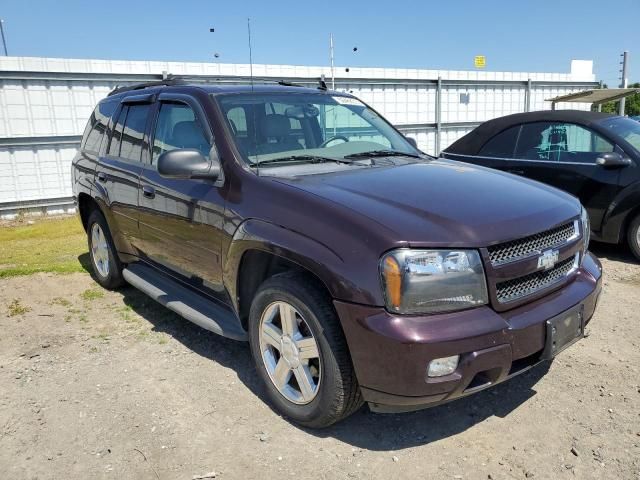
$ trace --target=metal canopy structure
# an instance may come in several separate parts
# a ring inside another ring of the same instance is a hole
[[[551,99],[545,100],[552,102],[552,109],[555,109],[556,103],[561,102],[590,103],[597,105],[613,101],[619,100],[626,97],[640,92],[640,88],[616,88],[614,89],[593,89],[556,97]]]

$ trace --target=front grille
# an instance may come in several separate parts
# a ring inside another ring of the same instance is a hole
[[[572,221],[550,230],[512,241],[493,246],[488,248],[489,257],[492,265],[498,265],[508,263],[541,252],[546,249],[561,246],[579,235],[578,222]]]
[[[507,303],[533,294],[554,284],[559,282],[573,271],[578,262],[579,253],[559,263],[553,268],[549,270],[536,272],[511,280],[496,284],[496,295],[499,303]]]

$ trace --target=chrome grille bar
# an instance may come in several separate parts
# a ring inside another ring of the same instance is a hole
[[[559,226],[555,228],[519,239],[488,247],[489,258],[493,266],[501,265],[519,260],[540,253],[546,249],[559,247],[580,237],[580,230],[579,221],[576,220]]]

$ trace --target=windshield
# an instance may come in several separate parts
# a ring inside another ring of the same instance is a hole
[[[616,117],[611,118],[608,118],[600,122],[600,125],[606,128],[629,143],[640,153],[640,122],[628,118]]]
[[[373,152],[379,156],[400,157],[406,154],[415,160],[423,155],[377,114],[355,98],[321,93],[249,93],[216,96],[227,120],[239,151],[249,165],[267,164],[272,167],[289,162],[312,163],[320,161],[333,161],[339,163],[362,163],[365,152]]]

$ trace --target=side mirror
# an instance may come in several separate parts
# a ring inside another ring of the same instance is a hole
[[[415,139],[415,138],[405,136],[405,138],[414,148],[418,149],[417,142]]]
[[[623,157],[620,153],[616,152],[607,152],[605,153],[601,153],[596,159],[596,164],[605,168],[620,168],[629,166],[632,163],[630,159],[626,157]]]
[[[160,175],[167,178],[182,179],[208,179],[213,181],[217,180],[221,173],[220,164],[216,151],[212,147],[209,160],[197,149],[178,149],[165,152],[159,156],[157,164],[158,171]]]

